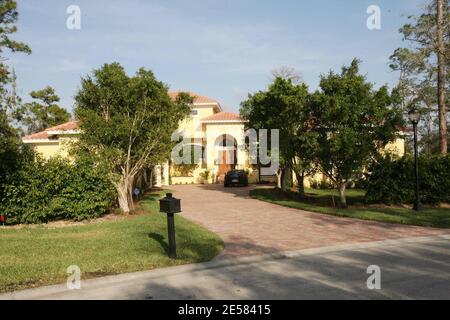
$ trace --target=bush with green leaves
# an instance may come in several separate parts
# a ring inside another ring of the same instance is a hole
[[[99,217],[109,209],[115,200],[115,190],[103,172],[91,163],[79,160],[72,163],[60,158],[45,160],[38,158],[24,162],[19,170],[9,176],[4,189],[3,198],[0,205],[0,210],[6,214],[9,223],[41,223],[55,220],[68,219],[77,221]]]
[[[368,170],[370,173],[367,178],[367,189],[366,200],[369,202],[381,202],[387,204],[392,204],[413,203],[415,196],[415,181],[414,158],[410,156],[406,156],[398,159],[388,155],[373,163]],[[435,155],[419,157],[419,179],[420,199],[423,204],[436,204],[444,202],[450,203],[450,156]]]

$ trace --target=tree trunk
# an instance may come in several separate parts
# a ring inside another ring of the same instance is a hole
[[[290,166],[288,165],[287,165],[282,169],[281,182],[281,186],[282,192],[286,192],[287,190],[287,183],[289,175]]]
[[[261,165],[262,164],[258,163],[258,181],[261,185]]]
[[[445,64],[446,64],[444,52],[445,51],[444,34],[444,2],[448,2],[443,0],[437,0],[437,44],[438,50],[437,54],[438,58],[438,101],[439,123],[439,133],[440,149],[440,153],[444,155],[447,154],[447,142],[448,140],[447,123],[445,100],[445,90],[446,68]],[[445,14],[447,11],[447,6],[445,9]]]
[[[296,174],[297,178],[298,188],[298,195],[300,198],[304,198],[305,196],[304,180],[305,176],[304,172],[302,169],[301,174]]]
[[[276,177],[277,175],[277,188],[280,189],[282,188],[282,182],[281,184],[282,178],[282,171],[280,168],[277,172]]]
[[[339,207],[342,208],[347,208],[346,195],[345,193],[346,189],[346,185],[345,183],[341,183],[338,185],[339,191],[340,200]]]
[[[134,208],[133,194],[134,180],[134,176],[129,176],[127,180],[128,186],[128,195],[129,207],[132,211]]]
[[[134,177],[133,176],[129,176],[127,177],[122,177],[119,182],[114,183],[116,189],[118,194],[118,198],[119,206],[123,213],[128,214],[134,207],[132,195],[132,190]]]
[[[129,195],[128,186],[125,182],[124,184],[122,181],[114,185],[115,186],[118,194],[118,198],[119,206],[123,213],[127,214],[130,212],[129,199]]]
[[[153,174],[154,166],[153,166],[150,172],[149,185],[150,191],[153,187]]]

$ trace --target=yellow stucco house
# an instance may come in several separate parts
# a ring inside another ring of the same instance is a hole
[[[254,170],[248,161],[248,152],[242,148],[236,147],[245,143],[244,121],[240,118],[239,114],[223,111],[219,102],[208,97],[189,92],[195,98],[191,108],[191,113],[189,117],[181,122],[177,133],[187,139],[194,145],[201,147],[204,153],[204,159],[199,161],[198,166],[188,173],[178,170],[178,166],[169,161],[155,167],[154,174],[155,185],[160,186],[172,184],[181,184],[202,183],[205,179],[205,171],[209,172],[207,182],[212,183],[221,182],[226,172],[231,169],[243,169],[249,172],[249,182],[255,182],[259,180],[258,172]],[[24,137],[22,142],[32,145],[35,151],[39,153],[45,158],[56,156],[67,156],[69,142],[76,138],[80,132],[77,121],[71,121]],[[267,181],[275,181],[275,175],[262,177]],[[170,97],[175,99],[179,92],[169,92]]]
[[[208,97],[189,92],[194,97],[190,116],[181,122],[175,135],[181,136],[192,145],[202,149],[203,159],[199,159],[196,167],[191,166],[189,171],[179,169],[181,168],[171,160],[156,166],[153,173],[154,185],[159,186],[174,184],[188,184],[205,182],[205,172],[208,172],[207,183],[221,183],[226,172],[231,169],[245,169],[249,175],[249,182],[254,183],[260,180],[274,182],[278,179],[275,174],[260,176],[256,166],[252,166],[249,162],[249,151],[239,146],[244,146],[246,137],[244,120],[240,118],[239,114],[223,111],[219,102]],[[32,145],[35,151],[39,153],[45,158],[56,156],[67,156],[69,142],[74,140],[80,132],[77,121],[71,121],[24,137],[22,142]],[[386,148],[400,155],[404,154],[404,139],[398,139],[393,143]],[[169,92],[170,97],[175,99],[179,92]],[[313,178],[320,181],[324,177],[320,174]],[[305,183],[308,187],[310,179],[306,179]]]

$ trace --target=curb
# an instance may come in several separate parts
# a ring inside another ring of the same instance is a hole
[[[292,259],[297,257],[326,254],[326,253],[347,251],[381,247],[385,248],[400,245],[404,245],[413,244],[436,240],[450,240],[450,234],[429,236],[367,242],[322,247],[280,252],[261,255],[238,258],[234,259],[214,260],[207,262],[169,267],[144,271],[135,272],[83,280],[82,289],[97,288],[108,287],[112,285],[118,285],[122,283],[136,280],[143,281],[150,279],[179,274],[204,270],[252,264],[262,262],[274,261],[282,259]],[[43,296],[47,297],[67,292],[66,284],[60,284],[0,294],[0,300],[15,299],[38,299]]]

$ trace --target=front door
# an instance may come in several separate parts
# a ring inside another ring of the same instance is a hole
[[[230,154],[231,152],[227,150],[219,150],[219,168],[218,173],[219,175],[224,174],[226,174],[231,168]]]
[[[234,162],[233,156],[234,152],[229,150],[219,150],[218,156],[219,162],[218,167],[217,182],[220,183],[224,182],[224,178],[226,173],[231,170],[235,167]]]

